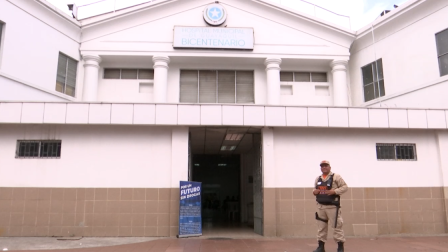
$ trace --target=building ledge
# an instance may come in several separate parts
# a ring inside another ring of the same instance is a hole
[[[69,102],[65,103],[57,102],[0,102],[0,124],[58,124],[81,125],[156,125],[189,126],[240,126],[263,127],[309,127],[332,128],[371,128],[432,129],[447,129],[447,118],[448,110],[438,109],[409,109],[338,107],[320,107],[316,106],[310,107],[281,106],[247,105],[197,104],[162,104],[130,103],[87,103]]]

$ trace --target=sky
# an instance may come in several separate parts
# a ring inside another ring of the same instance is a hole
[[[367,25],[376,19],[383,10],[392,10],[394,4],[399,6],[408,0],[306,0],[306,1],[341,15],[349,16],[350,19],[338,16],[318,8],[315,10],[313,6],[305,3],[299,0],[268,0],[280,4],[292,9],[322,18],[331,22],[352,30],[357,30]],[[100,9],[113,8],[114,3],[118,8],[145,2],[145,0],[103,0],[102,2],[88,6],[90,7],[81,7],[85,10],[89,8],[90,11],[99,11],[94,9]],[[67,3],[75,3],[79,6],[85,5],[91,3],[97,2],[102,0],[46,0],[64,12],[71,16],[71,12],[67,8]],[[80,15],[82,14],[80,10]]]

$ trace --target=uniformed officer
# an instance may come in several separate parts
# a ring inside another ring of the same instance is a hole
[[[313,252],[325,252],[324,246],[327,239],[328,225],[332,225],[334,228],[334,233],[333,238],[338,244],[337,252],[344,252],[344,244],[345,240],[344,233],[342,229],[343,222],[340,209],[340,196],[348,190],[347,185],[340,175],[331,172],[330,162],[324,159],[320,164],[322,175],[318,176],[315,181],[315,188],[312,193],[316,196],[317,206],[316,218],[318,230],[317,238],[319,245],[317,249]]]

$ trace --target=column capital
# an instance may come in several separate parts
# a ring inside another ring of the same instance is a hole
[[[270,70],[273,69],[277,70],[281,70],[280,67],[281,62],[282,64],[282,59],[280,58],[267,58],[264,63],[266,66],[266,70]]]
[[[82,59],[84,60],[84,67],[92,66],[93,67],[99,68],[99,64],[100,64],[102,60],[100,56],[96,55],[82,55]]]
[[[169,68],[168,65],[170,62],[170,58],[168,56],[164,56],[156,55],[157,56],[153,56],[154,68],[164,68],[168,69]]]
[[[347,70],[348,62],[347,60],[333,60],[330,64],[331,68],[332,66],[332,71],[333,73],[337,71],[345,71]]]

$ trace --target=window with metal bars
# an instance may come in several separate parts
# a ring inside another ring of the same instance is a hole
[[[76,87],[76,80],[77,66],[78,62],[75,60],[61,53],[59,53],[56,82],[56,91],[63,93],[70,96],[75,97]]]
[[[393,144],[381,143],[377,143],[376,148],[377,160],[388,160],[411,161],[415,161],[417,160],[416,149],[416,145],[414,144]]]
[[[283,82],[328,82],[327,77],[327,73],[323,72],[282,72],[284,71],[280,72],[280,81]]]
[[[61,140],[17,140],[16,158],[61,158]]]
[[[385,95],[382,59],[379,59],[375,62],[373,62],[361,68],[362,70],[363,83],[364,93],[364,98],[365,102],[378,98]]]
[[[142,80],[140,79],[150,80],[154,79],[154,70],[152,69],[127,69],[109,68],[105,68],[104,70],[103,79],[124,79],[128,80],[137,79]]]
[[[242,71],[220,70],[181,70],[180,75],[180,102],[183,103],[254,103],[254,75],[253,71]]]
[[[440,75],[441,76],[448,75],[448,29],[445,30],[436,34],[436,41],[438,56]]]

